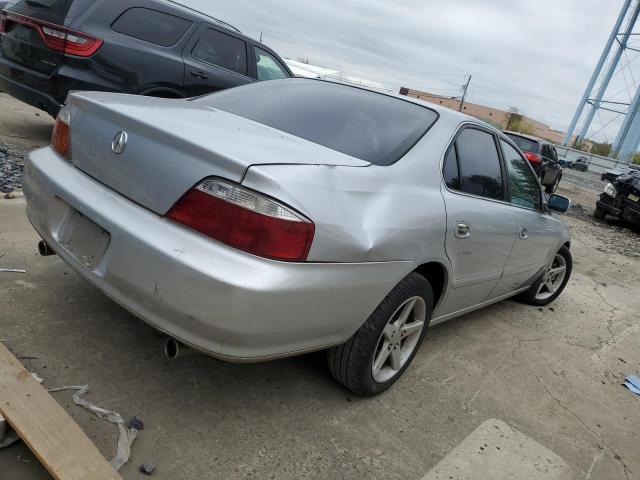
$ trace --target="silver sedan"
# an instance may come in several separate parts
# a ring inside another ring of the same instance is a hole
[[[194,99],[172,100],[93,92],[73,93],[58,117],[51,146],[30,153],[24,174],[29,220],[42,238],[41,253],[54,253],[104,293],[170,337],[217,358],[235,362],[255,362],[327,349],[330,371],[339,382],[358,395],[372,395],[388,389],[408,367],[424,339],[428,327],[513,296],[533,305],[545,305],[556,299],[569,280],[572,264],[568,229],[554,212],[566,212],[570,200],[556,195],[546,198],[531,166],[510,139],[484,123],[459,113],[410,99],[322,81],[293,79],[254,84]]]

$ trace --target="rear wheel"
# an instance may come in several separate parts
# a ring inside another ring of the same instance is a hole
[[[544,273],[544,275],[527,291],[518,297],[518,300],[530,305],[539,306],[544,306],[553,302],[564,290],[570,278],[572,270],[572,257],[570,251],[567,247],[562,247],[555,256],[553,260]]]
[[[411,363],[424,339],[432,313],[433,303],[433,290],[428,281],[418,273],[411,273],[400,282],[387,296],[350,340],[344,344],[333,348],[328,353],[328,362],[330,370],[335,379],[352,392],[361,396],[370,396],[378,394],[390,388],[402,375]]]

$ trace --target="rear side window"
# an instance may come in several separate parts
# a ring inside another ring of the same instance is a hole
[[[160,46],[167,47],[174,45],[180,40],[193,23],[191,21],[178,17],[154,10],[136,7],[128,10],[121,15],[112,25],[112,29],[117,32],[129,36]]]
[[[540,144],[537,142],[517,135],[507,134],[507,135],[522,151],[529,152],[537,154],[540,153]]]
[[[445,161],[444,172],[445,180],[449,188],[471,194],[499,200],[504,200],[504,191],[502,170],[496,144],[492,134],[476,129],[466,128],[456,139],[454,147],[450,149]],[[453,165],[457,162],[457,168]],[[458,174],[455,178],[456,169]]]
[[[246,118],[376,165],[385,166],[395,163],[412,148],[437,120],[437,114],[425,106],[382,94],[344,85],[314,80],[286,79],[257,83],[219,92],[198,100],[218,109]]]
[[[208,28],[199,39],[192,52],[192,56],[196,59],[245,75],[247,74],[247,61],[246,42],[230,35]]]

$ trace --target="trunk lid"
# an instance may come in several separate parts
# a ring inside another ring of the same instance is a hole
[[[5,32],[0,34],[0,57],[16,64],[46,75],[52,74],[63,60],[63,53],[50,49],[46,44],[36,24],[38,23],[53,26],[67,27],[74,18],[92,4],[96,0],[20,0],[6,7],[4,14]]]
[[[218,176],[240,183],[250,166],[262,164],[315,164],[366,167],[369,163],[249,120],[196,102],[97,92],[70,93],[68,105],[71,111],[71,151],[72,163],[87,174],[126,197],[159,214],[163,215],[192,187],[206,177]],[[127,132],[127,142],[121,154],[114,153],[112,144],[119,132]]]

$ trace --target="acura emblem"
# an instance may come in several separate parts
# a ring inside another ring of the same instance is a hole
[[[128,139],[128,134],[124,131],[119,131],[114,138],[112,144],[112,151],[116,154],[122,154],[125,149]]]

